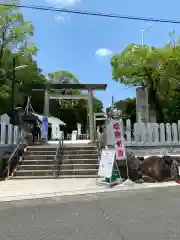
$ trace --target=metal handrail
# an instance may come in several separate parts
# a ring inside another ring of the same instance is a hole
[[[57,176],[56,174],[57,160],[59,156],[59,153],[61,158],[63,153],[64,138],[64,133],[65,132],[61,131],[61,135],[59,141],[56,151],[56,152],[54,160],[54,178],[58,177]],[[60,163],[59,161],[58,167],[59,168],[61,168],[60,167]],[[59,170],[58,168],[58,173],[59,171]]]
[[[25,138],[28,134],[28,132],[25,132],[24,134],[19,141],[16,147],[10,156],[7,162],[8,164],[7,178],[9,179],[10,175],[10,173],[11,161],[15,154],[18,150],[21,144]]]

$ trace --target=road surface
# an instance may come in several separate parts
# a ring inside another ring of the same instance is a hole
[[[54,199],[36,200],[7,203],[0,203],[0,240],[153,240],[151,239],[160,240],[180,240],[180,187],[178,187],[149,189],[121,192],[112,192],[100,194],[58,198]]]

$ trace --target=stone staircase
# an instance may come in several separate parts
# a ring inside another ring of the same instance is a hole
[[[42,178],[53,178],[54,176],[54,160],[56,153],[56,146],[31,146],[27,147],[22,160],[20,164],[15,170],[13,173],[13,179],[28,179],[33,178],[31,179]]]
[[[84,145],[79,145],[79,146],[74,144],[74,145],[65,146],[64,149],[62,162],[60,166],[60,177],[66,178],[71,177],[77,177],[86,178],[95,177],[97,176],[98,166],[99,166],[98,162],[98,155],[97,146],[88,144]]]
[[[78,145],[74,144],[64,146],[63,152],[63,156],[59,168],[59,178],[88,178],[97,176],[98,162],[98,155],[97,146],[90,144]],[[27,148],[24,154],[23,159],[18,167],[13,171],[12,179],[25,179],[54,178],[54,168],[59,166],[54,166],[54,160],[56,153],[56,146],[47,145],[49,146],[32,146]]]

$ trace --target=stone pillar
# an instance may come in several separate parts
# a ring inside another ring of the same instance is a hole
[[[93,101],[93,94],[92,89],[88,89],[88,108],[89,112],[88,110],[89,114],[88,113],[89,117],[89,128],[90,140],[93,142],[95,139],[94,122],[94,116]]]
[[[148,95],[148,88],[142,87],[140,87],[136,89],[136,122],[149,122],[149,112]]]
[[[95,115],[94,117],[94,131],[95,135],[97,132],[96,119]]]
[[[45,90],[44,95],[44,116],[47,117],[49,116],[49,97],[48,90]]]
[[[48,119],[49,113],[49,96],[48,91],[49,90],[45,89],[44,94],[44,117],[47,117]],[[46,135],[46,139],[43,140],[46,142],[48,141],[48,134]],[[46,132],[48,133],[48,131]]]

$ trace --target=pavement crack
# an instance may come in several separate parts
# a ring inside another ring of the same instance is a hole
[[[125,240],[125,238],[120,229],[119,230],[119,226],[118,228],[114,223],[113,220],[108,213],[105,213],[104,209],[101,207],[99,207],[100,211],[102,217],[112,225],[110,226],[113,226],[118,234],[120,235],[121,239],[121,240]]]

